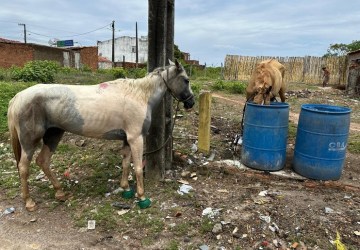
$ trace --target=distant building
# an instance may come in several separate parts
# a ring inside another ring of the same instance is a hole
[[[27,62],[35,60],[49,60],[58,62],[61,66],[77,68],[78,69],[85,65],[89,67],[93,70],[96,70],[98,67],[98,56],[97,58],[98,51],[96,46],[88,47],[79,47],[65,48],[51,47],[37,44],[29,43],[24,43],[16,41],[0,38],[0,68],[9,68],[13,66],[23,67]]]
[[[127,62],[136,63],[136,37],[124,36],[115,38],[115,42],[114,46],[115,56],[114,58],[115,62],[123,62],[123,61]],[[141,36],[138,40],[138,63],[146,63],[148,59],[148,40],[147,36]],[[111,61],[112,59],[112,39],[104,41],[99,41],[97,45],[98,45],[98,55]]]

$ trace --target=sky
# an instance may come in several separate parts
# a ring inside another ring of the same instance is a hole
[[[175,0],[175,43],[181,51],[190,53],[191,59],[210,66],[221,66],[224,62],[226,55],[261,56],[323,56],[331,44],[342,43],[348,44],[355,40],[360,40],[360,1],[354,0],[216,0]],[[0,37],[13,40],[24,41],[24,26],[18,24],[25,24],[27,32],[27,42],[48,45],[50,41],[59,40],[74,40],[76,46],[96,46],[97,42],[112,39],[111,22],[115,21],[115,37],[128,36],[135,36],[135,23],[138,22],[138,36],[147,36],[148,18],[148,0],[98,0],[94,1],[84,0],[63,0],[59,1],[39,0],[26,1],[22,0],[0,0]]]

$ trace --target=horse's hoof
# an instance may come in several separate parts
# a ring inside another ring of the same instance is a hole
[[[134,190],[132,189],[128,190],[124,190],[122,193],[122,197],[126,199],[129,199],[134,198],[135,194]]]
[[[26,203],[26,207],[27,211],[32,212],[36,210],[37,210],[37,206],[35,202],[31,199],[32,200],[28,200]]]
[[[55,193],[55,198],[58,200],[62,201],[66,201],[67,198],[65,194],[62,190],[60,190]]]
[[[151,202],[150,199],[146,198],[143,200],[138,201],[138,206],[141,208],[139,209],[144,209],[149,207],[151,206]]]

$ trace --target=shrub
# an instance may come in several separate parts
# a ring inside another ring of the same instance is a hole
[[[147,73],[147,69],[145,68],[131,68],[127,70],[127,77],[130,78],[140,78],[144,77]]]
[[[241,94],[245,93],[246,85],[246,84],[236,81],[229,81],[217,80],[211,87],[212,89],[218,91],[226,91],[233,94]]]
[[[54,77],[55,73],[59,70],[60,67],[57,62],[53,61],[43,60],[45,61],[34,60],[36,61],[30,61],[25,64],[23,68],[15,67],[11,68],[11,71],[12,79],[19,81],[30,82],[32,81],[41,83],[52,82],[54,81]]]

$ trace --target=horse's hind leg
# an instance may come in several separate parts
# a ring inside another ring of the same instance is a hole
[[[36,208],[36,204],[30,196],[28,182],[29,172],[29,168],[30,164],[34,151],[30,152],[28,153],[23,150],[22,149],[20,160],[18,164],[18,167],[21,185],[21,191],[22,197],[25,202],[25,206],[28,211],[35,211],[37,207]]]
[[[122,176],[120,182],[120,186],[125,190],[130,190],[128,180],[130,169],[131,151],[129,145],[126,141],[124,141],[124,145],[122,149],[121,148],[121,153],[123,157],[122,162]]]
[[[56,148],[64,133],[64,131],[60,129],[56,128],[50,128],[52,129],[48,129],[43,137],[43,146],[36,160],[37,165],[39,165],[52,184],[55,190],[55,197],[56,199],[64,201],[66,198],[65,194],[63,191],[60,183],[54,174],[50,169],[50,161],[51,157],[55,151]]]

